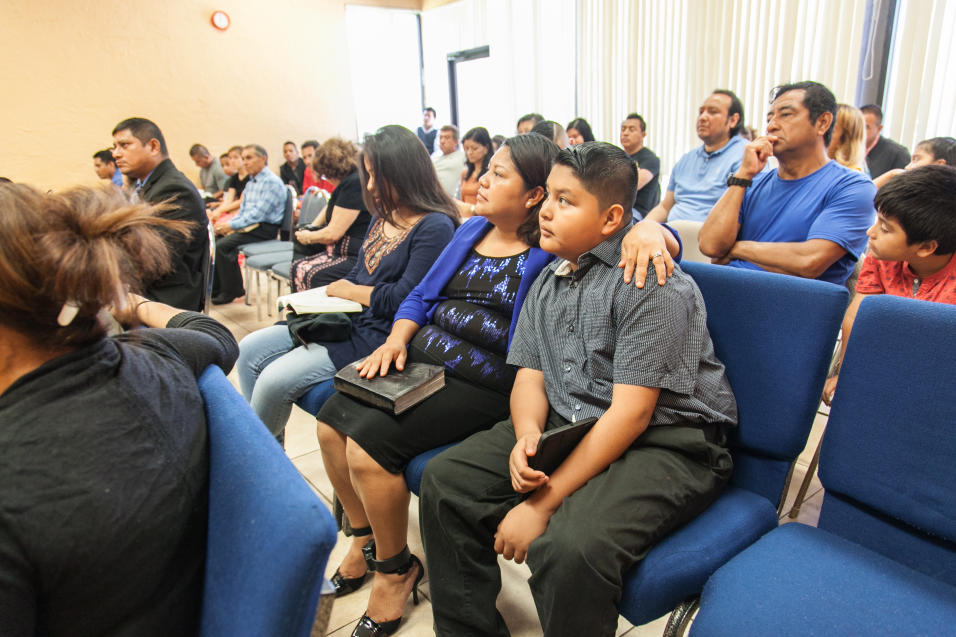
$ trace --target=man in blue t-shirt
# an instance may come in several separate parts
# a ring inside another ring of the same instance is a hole
[[[776,87],[769,113],[766,134],[745,146],[740,167],[728,180],[727,190],[711,211],[699,233],[699,249],[718,263],[818,279],[844,285],[866,245],[866,231],[876,217],[873,204],[876,188],[865,175],[844,167],[827,157],[826,148],[830,140],[836,111],[836,98],[824,85],[814,82],[802,82]],[[761,172],[772,155],[780,165],[776,171]]]
[[[731,91],[720,89],[713,92],[700,107],[696,122],[697,135],[704,144],[684,154],[673,168],[666,193],[660,203],[649,212],[647,217],[659,222],[683,220],[704,221],[712,208],[726,189],[727,178],[735,173],[740,166],[742,149],[748,143],[740,135],[744,125],[743,107],[738,97]]]

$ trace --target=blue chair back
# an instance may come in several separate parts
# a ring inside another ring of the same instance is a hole
[[[690,262],[680,266],[695,279],[703,295],[708,316],[707,323],[719,359],[724,363],[738,406],[739,423],[729,442],[734,461],[734,472],[731,484],[745,488],[777,504],[792,463],[805,446],[816,411],[842,317],[848,302],[848,293],[845,288],[820,281],[745,269]]]
[[[279,234],[280,241],[287,241],[291,240],[292,229],[295,206],[297,195],[295,190],[292,186],[286,185],[287,193],[282,221],[280,225]]]
[[[826,490],[818,526],[935,578],[956,586],[956,519],[953,496],[956,486],[956,306],[882,295],[865,298],[855,320],[821,450],[820,478]]]
[[[229,635],[286,636],[307,637],[315,620],[327,558],[336,541],[336,526],[330,512],[297,471],[276,441],[217,366],[208,367],[198,381],[205,404],[209,437],[210,461],[209,514],[204,595],[202,604],[201,635],[208,637]]]

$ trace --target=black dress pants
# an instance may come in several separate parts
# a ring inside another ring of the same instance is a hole
[[[215,271],[215,276],[213,288],[213,296],[227,295],[233,298],[242,296],[244,292],[241,273],[238,263],[238,254],[240,247],[246,244],[275,239],[278,232],[278,225],[272,224],[260,223],[258,227],[247,232],[237,232],[216,238]]]
[[[709,442],[699,427],[663,426],[649,428],[621,458],[564,500],[545,530],[530,546],[527,561],[533,573],[529,583],[546,637],[615,634],[624,572],[640,561],[657,541],[704,510],[718,494],[733,470],[730,455],[724,447]],[[487,637],[509,635],[495,604],[501,585],[493,537],[502,518],[525,497],[512,491],[507,461],[516,441],[510,419],[473,436],[429,461],[421,484],[420,515],[437,635]],[[547,428],[563,425],[566,421],[552,411]]]

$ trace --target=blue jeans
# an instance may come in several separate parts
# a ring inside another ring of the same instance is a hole
[[[282,432],[289,417],[293,402],[315,385],[333,377],[337,370],[323,345],[313,344],[295,347],[286,325],[277,325],[258,330],[241,340],[237,370],[241,392],[256,413],[275,436]]]

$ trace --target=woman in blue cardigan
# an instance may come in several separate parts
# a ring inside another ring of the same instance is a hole
[[[391,363],[401,370],[407,360],[445,365],[446,388],[397,417],[341,394],[334,394],[318,413],[318,435],[326,470],[351,524],[354,536],[351,548],[332,579],[339,596],[360,588],[370,569],[376,572],[367,611],[352,634],[361,637],[390,634],[399,627],[405,601],[423,575],[421,562],[408,552],[406,541],[409,495],[402,473],[408,461],[423,451],[462,439],[507,417],[515,369],[505,363],[507,350],[527,289],[552,257],[538,248],[538,211],[545,196],[544,186],[558,149],[548,138],[528,133],[508,139],[491,160],[487,171],[480,179],[475,218],[465,221],[434,265],[399,308],[387,341],[358,366],[364,376],[386,375]],[[648,224],[645,243],[676,254],[680,244],[671,236]]]

